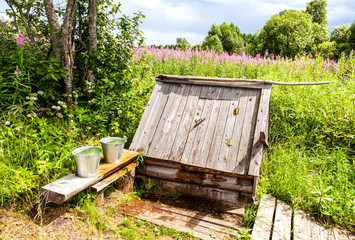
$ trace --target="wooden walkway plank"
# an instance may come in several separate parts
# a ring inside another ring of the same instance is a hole
[[[184,112],[187,102],[191,88],[191,86],[185,86],[184,90],[180,96],[176,96],[181,100],[177,99],[176,103],[179,102],[179,104],[173,107],[172,111],[174,111],[175,113],[173,117],[173,113],[168,120],[169,122],[170,120],[170,127],[165,129],[166,131],[169,130],[163,137],[161,142],[163,143],[164,147],[160,147],[160,153],[159,151],[160,159],[164,159],[168,160],[172,149],[174,147],[173,145],[175,137],[178,133],[181,130],[178,128]],[[175,111],[176,108],[176,112]]]
[[[178,230],[192,233],[196,237],[203,239],[222,239],[229,238],[236,235],[242,227],[226,221],[210,217],[198,212],[195,212],[170,206],[163,205],[152,202],[136,200],[123,208],[119,209],[120,212],[149,222]]]
[[[63,203],[65,201],[74,196],[83,190],[92,185],[116,171],[132,162],[138,156],[137,152],[130,151],[128,150],[124,150],[120,162],[115,164],[111,164],[103,163],[99,165],[98,173],[95,177],[87,178],[83,178],[79,177],[74,174],[71,174],[57,180],[42,187],[41,190],[45,197],[48,202],[53,202],[57,204]]]
[[[279,200],[277,200],[275,215],[274,225],[273,229],[272,240],[289,240],[291,237],[291,224],[292,210],[291,206]]]
[[[269,108],[271,92],[271,89],[262,89],[261,92],[260,102],[258,111],[257,116],[254,138],[252,147],[252,151],[249,169],[248,174],[254,176],[259,176],[260,167],[262,162],[264,145],[261,138],[263,137],[266,139],[263,139],[264,142],[268,140],[268,130]],[[261,132],[263,132],[264,136],[261,136]]]
[[[274,223],[272,222],[275,208],[276,199],[273,197],[265,194],[261,199],[253,229],[251,239],[254,240],[269,240],[270,238],[272,225]]]
[[[185,146],[189,132],[193,125],[194,119],[194,115],[195,111],[199,98],[199,97],[201,90],[201,86],[192,86],[191,89],[184,111],[183,115],[180,122],[177,133],[174,140],[170,155],[170,160],[178,162],[180,162]]]
[[[167,133],[169,133],[171,122],[175,116],[177,108],[176,106],[178,106],[180,102],[181,98],[178,97],[180,96],[183,91],[186,85],[173,85],[169,93],[168,98],[163,110],[155,131],[153,135],[153,138],[149,147],[149,150],[147,151],[147,155],[151,157],[157,158],[161,158],[159,153],[162,145],[162,140]]]
[[[228,159],[228,155],[231,149],[231,146],[238,143],[232,134],[233,134],[233,129],[238,115],[235,114],[239,106],[239,89],[227,89],[230,91],[224,91],[224,97],[233,99],[234,100],[230,100],[229,107],[227,115],[227,118],[224,130],[222,137],[222,141],[221,146],[217,160],[217,169],[223,171],[227,172],[231,172],[235,169],[233,168],[227,168],[227,166],[228,162],[232,159]]]
[[[311,221],[311,217],[303,211],[295,209],[297,210],[294,210],[294,220],[293,239],[296,240],[307,240],[312,238]]]
[[[237,159],[235,173],[242,174],[247,174],[246,169],[250,168],[249,167],[249,158],[248,154],[250,149],[251,141],[252,132],[254,124],[255,124],[252,120],[256,110],[257,110],[257,107],[259,99],[258,95],[259,95],[260,91],[256,90],[250,90],[249,93],[247,104],[246,111],[243,124],[241,137],[239,149]]]

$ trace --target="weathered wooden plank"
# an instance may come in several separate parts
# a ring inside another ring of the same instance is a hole
[[[238,202],[239,192],[211,187],[203,186],[196,184],[185,183],[173,181],[162,179],[156,180],[151,178],[151,181],[156,182],[163,189],[169,191],[178,192],[189,196],[198,197],[210,200],[219,201],[223,201],[227,202],[234,203]]]
[[[333,235],[335,240],[355,240],[355,235],[348,231],[337,229],[333,229],[332,231],[332,235]]]
[[[126,174],[136,167],[137,167],[139,163],[138,162],[134,162],[121,169],[100,181],[90,187],[93,191],[98,193],[99,192],[101,191],[110,184],[118,179],[126,176]]]
[[[193,125],[194,119],[194,115],[195,111],[198,101],[201,90],[201,86],[192,86],[191,89],[190,94],[187,101],[183,115],[179,125],[178,129],[171,152],[169,159],[173,161],[180,162],[185,146],[189,132]]]
[[[227,163],[232,160],[228,158],[229,152],[231,148],[234,144],[239,144],[235,140],[232,134],[233,134],[233,129],[237,118],[235,117],[238,115],[234,114],[238,111],[239,99],[239,89],[227,89],[230,91],[224,91],[224,96],[231,96],[231,99],[234,99],[229,101],[229,108],[227,113],[227,117],[223,134],[222,139],[222,141],[218,156],[217,163],[217,169],[222,171],[231,172],[235,169],[232,168],[227,168]]]
[[[171,123],[165,128],[165,132],[166,132],[163,136],[161,142],[162,144],[159,149],[159,153],[158,154],[160,159],[169,159],[169,156],[173,147],[174,140],[179,130],[179,125],[181,120],[184,113],[184,111],[189,95],[191,88],[191,86],[189,86],[183,85],[184,90],[183,91],[180,95],[176,97],[176,106],[175,104],[172,110],[174,113],[171,114],[167,121]]]
[[[119,211],[130,216],[136,217],[143,220],[175,229],[181,231],[190,232],[196,237],[203,239],[222,239],[229,238],[236,235],[240,229],[244,228],[237,223],[233,223],[207,216],[195,211],[191,211],[174,207],[146,201],[141,201],[137,200],[119,210]]]
[[[267,143],[268,137],[268,130],[269,108],[271,92],[271,89],[262,89],[261,94],[259,108],[257,115],[257,119],[256,121],[254,138],[252,147],[252,151],[249,169],[248,174],[254,176],[258,176],[259,174],[263,156],[263,147],[266,140]],[[261,139],[262,137],[260,135],[262,131],[265,139]]]
[[[42,187],[41,190],[45,197],[48,202],[53,202],[59,204],[74,196],[78,193],[90,186],[94,184],[114,172],[132,162],[138,156],[137,152],[130,151],[125,149],[122,154],[121,160],[119,163],[113,164],[101,163],[99,166],[98,173],[95,177],[87,178],[81,178],[73,174],[68,175],[53,182]]]
[[[238,154],[241,140],[241,136],[243,131],[243,125],[245,117],[246,111],[248,111],[247,107],[249,96],[249,90],[245,89],[241,89],[239,93],[239,99],[238,110],[235,112],[237,113],[235,117],[236,117],[234,126],[232,132],[232,138],[234,142],[230,149],[229,153],[228,158],[229,159],[227,163],[226,168],[230,172],[234,172],[236,171],[237,161]]]
[[[180,169],[145,164],[138,169],[138,173],[147,176],[163,179],[182,182],[197,184],[204,186],[214,187],[223,189],[243,192],[247,192],[251,193],[253,188],[251,185],[247,186],[239,184],[237,177],[222,176],[215,174],[205,173]]]
[[[137,151],[148,152],[149,150],[150,145],[153,138],[156,130],[158,126],[159,121],[161,117],[169,96],[170,90],[172,86],[171,84],[164,84],[160,92],[158,92],[158,98],[156,104],[153,106],[152,113],[146,123],[145,126],[144,130],[139,140],[138,145]]]
[[[272,240],[286,240],[291,239],[291,224],[292,210],[291,206],[279,200],[277,200],[275,215],[274,225],[272,237]]]
[[[222,100],[221,103],[220,109],[218,114],[217,123],[214,131],[210,149],[208,156],[207,162],[206,163],[206,167],[209,168],[219,170],[217,167],[218,167],[218,157],[221,145],[223,141],[223,134],[228,113],[229,105],[229,101],[225,100]],[[227,89],[225,88],[224,87],[223,92]]]
[[[260,202],[258,210],[257,215],[252,232],[251,240],[268,240],[270,239],[274,213],[276,201],[274,197],[265,194],[262,198]]]
[[[196,165],[203,167],[205,167],[207,163],[210,150],[213,138],[214,133],[217,123],[218,115],[220,110],[221,102],[223,101],[217,100],[212,100],[212,108],[208,123],[204,140],[201,144],[201,147],[200,156],[197,158],[198,162]],[[219,88],[221,92],[222,92],[222,88]],[[219,93],[219,96],[221,96],[221,93]]]
[[[203,144],[205,140],[208,128],[210,124],[210,120],[214,121],[215,120],[217,116],[212,116],[213,104],[214,100],[210,99],[216,98],[220,95],[221,91],[221,88],[216,89],[212,87],[209,87],[208,90],[203,110],[202,109],[201,119],[205,119],[205,121],[197,126],[197,130],[193,146],[190,155],[188,164],[201,167],[205,167],[204,163],[208,160],[206,155],[204,160],[201,156],[200,156],[203,149]],[[202,90],[201,95],[204,94]],[[213,128],[212,131],[214,130]]]
[[[293,239],[296,240],[305,240],[312,239],[311,222],[311,217],[303,211],[295,209],[297,210],[294,210],[294,220]]]
[[[259,89],[267,88],[268,86],[268,84],[248,83],[234,83],[222,82],[202,81],[198,81],[190,80],[192,81],[180,80],[165,80],[164,78],[164,82],[168,83],[181,84],[195,85],[202,86],[224,87],[235,88],[257,89]],[[160,81],[162,80],[157,78],[158,79],[155,80]]]
[[[135,134],[130,146],[129,150],[137,151],[140,147],[140,141],[143,133],[148,122],[148,121],[154,113],[153,112],[155,109],[155,107],[159,101],[159,100],[161,96],[162,86],[165,83],[159,82],[157,82],[154,88],[150,98],[147,106],[146,107]]]
[[[197,106],[195,110],[194,109],[193,121],[186,124],[190,125],[190,130],[189,130],[187,139],[180,162],[184,164],[189,164],[193,150],[195,145],[195,141],[196,135],[199,130],[202,127],[199,125],[206,125],[205,119],[203,122],[202,120],[202,116],[204,107],[206,100],[207,99],[198,99]],[[208,87],[203,86],[201,90],[201,94],[208,91]],[[197,125],[197,121],[202,121],[201,124]]]
[[[176,110],[177,110],[176,105],[180,104],[179,99],[180,101],[179,95],[183,92],[184,88],[185,85],[173,85],[170,90],[167,101],[165,105],[160,118],[157,123],[157,127],[153,135],[153,136],[149,149],[146,154],[147,156],[156,158],[160,158],[160,156],[159,152],[162,145],[161,141],[165,134],[169,132],[171,124],[171,122],[175,116]],[[177,100],[178,102],[175,101]]]
[[[193,171],[205,173],[216,174],[220,176],[224,176],[237,177],[243,182],[252,181],[253,177],[251,176],[225,172],[219,171],[218,170],[201,167],[194,166],[183,164],[177,162],[166,160],[157,159],[151,158],[147,157],[149,158],[145,158],[144,163],[147,164],[172,168],[181,169],[188,171]],[[243,185],[252,185],[248,183]]]
[[[237,160],[235,172],[241,174],[246,174],[249,167],[250,156],[252,141],[252,137],[254,134],[253,129],[254,131],[254,127],[256,116],[257,104],[259,100],[259,91],[255,90],[249,90],[249,96],[246,109],[247,108],[244,119],[241,137]]]

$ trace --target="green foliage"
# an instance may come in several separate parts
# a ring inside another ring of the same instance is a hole
[[[243,53],[244,42],[241,36],[242,35],[239,28],[232,23],[229,25],[224,23],[219,26],[213,24],[209,32],[202,45],[202,48],[215,51],[220,52],[224,51],[230,54],[237,53]],[[222,46],[222,50],[221,49]]]
[[[351,26],[350,30],[350,34],[349,39],[348,41],[350,46],[352,50],[355,50],[355,21],[354,21]]]
[[[223,51],[223,46],[221,41],[218,35],[213,35],[209,37],[206,37],[202,45],[202,49],[205,49],[213,51],[220,53],[224,52]]]
[[[313,0],[308,3],[307,4],[306,11],[311,17],[312,15],[312,21],[321,25],[327,25],[327,9],[326,11],[327,2],[324,0]]]
[[[178,49],[185,50],[191,47],[190,43],[185,39],[187,38],[177,38],[176,41],[176,46]]]
[[[266,24],[263,28],[260,33],[259,40],[262,44],[263,51],[267,50],[271,53],[278,54],[285,56],[293,57],[297,55],[305,55],[310,49],[313,44],[313,26],[311,18],[309,14],[299,11],[291,10],[287,10],[284,14],[280,15],[276,15],[269,19]]]

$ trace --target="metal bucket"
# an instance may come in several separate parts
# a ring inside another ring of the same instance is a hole
[[[73,154],[76,161],[76,163],[77,175],[80,177],[87,178],[96,176],[98,172],[98,168],[100,161],[102,150],[101,148],[92,146],[84,146],[73,150],[72,153]]]
[[[110,164],[119,163],[121,159],[121,157],[125,142],[125,139],[117,137],[107,137],[100,139],[100,140],[103,150],[105,162],[109,163]]]

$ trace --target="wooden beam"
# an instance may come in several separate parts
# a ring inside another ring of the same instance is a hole
[[[195,171],[202,172],[224,176],[236,177],[245,179],[249,179],[253,180],[253,176],[243,175],[234,173],[230,173],[217,170],[209,168],[205,168],[183,164],[177,162],[152,158],[145,158],[143,162],[152,165],[168,167],[180,169],[183,169],[187,171]]]
[[[246,181],[241,181],[236,177],[223,176],[215,174],[193,171],[187,171],[183,169],[170,168],[168,167],[145,164],[138,169],[138,173],[144,175],[161,179],[196,184],[200,184],[201,186],[205,186],[219,188],[229,190],[245,192],[252,193],[253,188],[251,180],[248,186],[244,182]]]
[[[235,203],[239,201],[239,192],[235,191],[221,189],[217,188],[202,186],[197,184],[193,184],[177,182],[168,180],[158,179],[151,179],[152,182],[157,184],[163,189],[173,192],[178,192],[185,195],[197,197],[210,200],[217,201],[223,201],[231,203]],[[143,180],[147,177],[143,176]]]
[[[112,174],[99,182],[95,184],[90,187],[93,191],[98,193],[99,192],[101,191],[110,184],[120,178],[124,178],[129,172],[137,167],[139,163],[138,162],[134,162],[132,163]]]
[[[99,166],[98,173],[95,177],[87,178],[83,178],[79,177],[74,174],[71,174],[57,180],[42,187],[41,190],[45,198],[49,202],[53,202],[59,204],[74,196],[83,190],[96,183],[107,176],[130,163],[135,160],[139,153],[132,151],[124,150],[122,154],[121,160],[119,163],[113,164],[101,163]]]
[[[194,81],[216,82],[221,84],[226,83],[237,83],[250,84],[254,83],[259,84],[264,84],[283,85],[289,86],[304,85],[322,85],[331,83],[327,81],[325,82],[279,82],[263,80],[247,79],[242,79],[224,78],[202,77],[191,76],[169,75],[160,75],[157,77],[157,81],[163,81],[170,82],[174,80],[193,81]],[[263,87],[266,88],[268,87]]]

